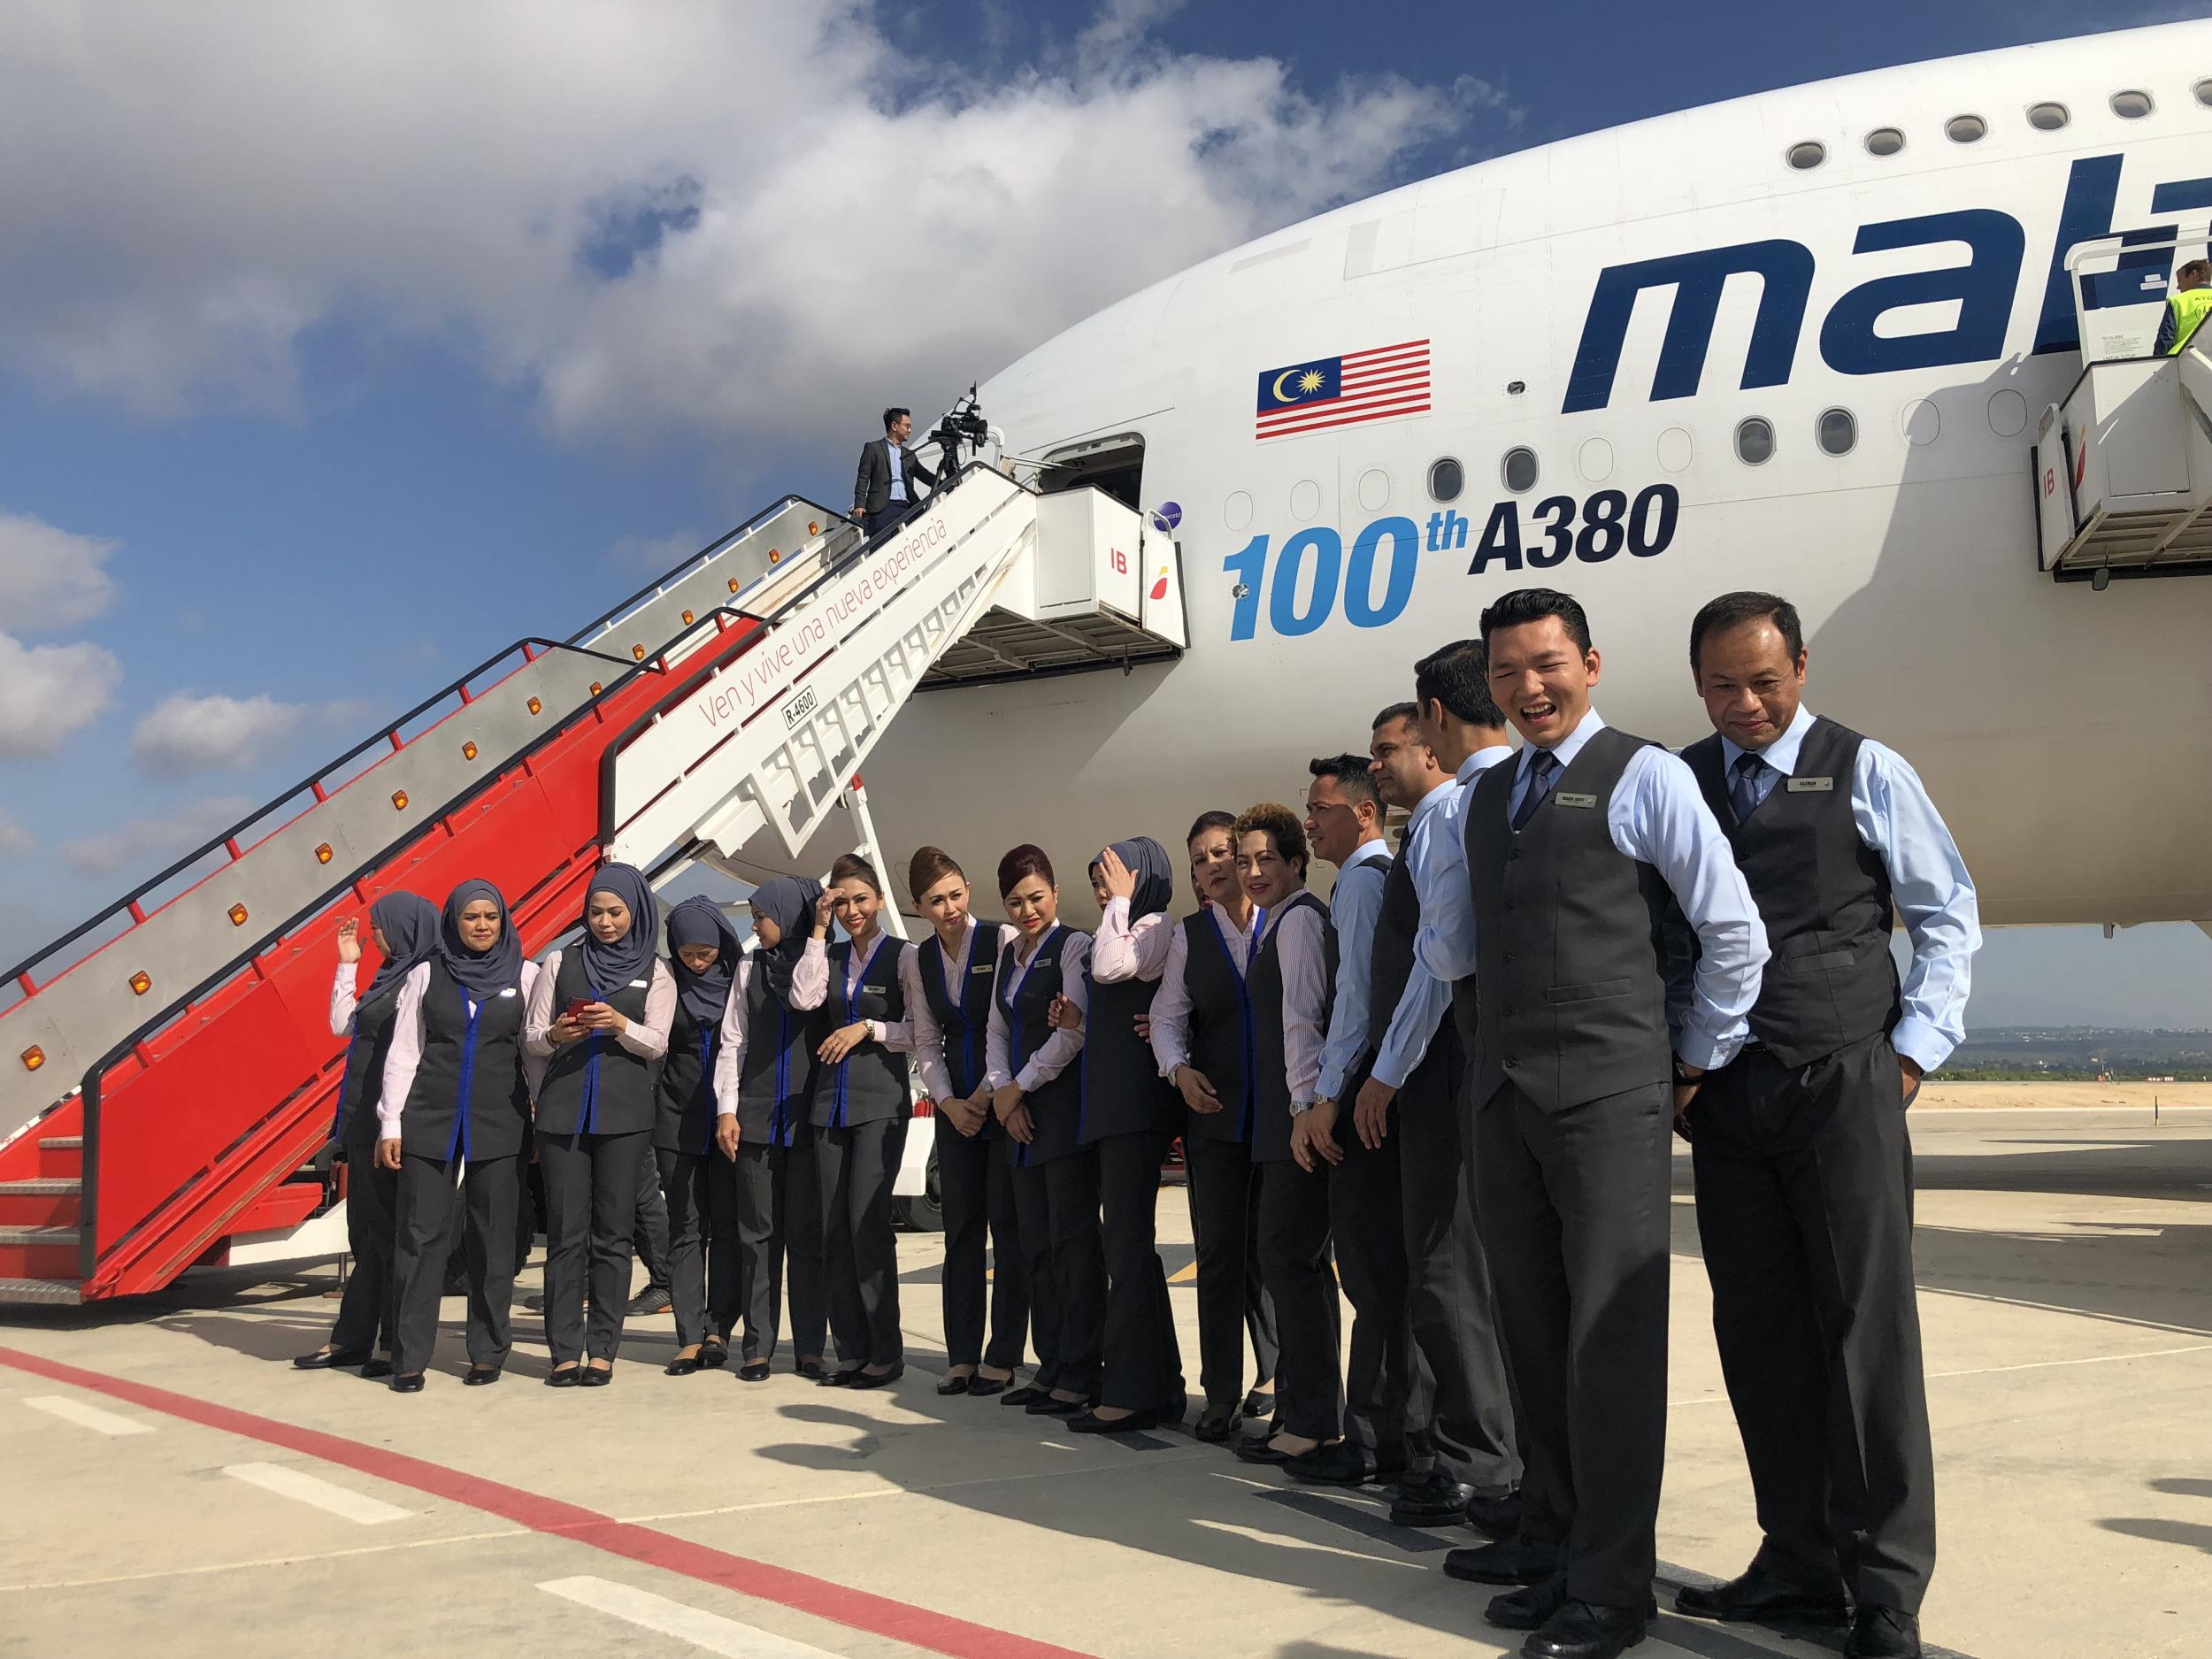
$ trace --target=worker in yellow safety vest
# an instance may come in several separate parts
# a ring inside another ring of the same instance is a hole
[[[2212,313],[2212,262],[2198,258],[2184,264],[2176,273],[2177,290],[2170,296],[2154,349],[2154,355],[2177,355],[2187,345],[2208,313]]]

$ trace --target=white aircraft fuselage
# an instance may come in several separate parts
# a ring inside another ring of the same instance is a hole
[[[1045,457],[1125,436],[1142,445],[1141,504],[1175,518],[1191,642],[1172,664],[933,692],[912,702],[867,773],[884,847],[895,864],[923,841],[952,849],[987,895],[997,855],[1026,840],[1055,855],[1071,912],[1090,910],[1081,864],[1105,840],[1148,833],[1174,849],[1196,812],[1303,796],[1310,756],[1364,748],[1374,713],[1410,695],[1413,661],[1476,628],[1482,606],[1517,585],[1563,587],[1586,604],[1603,665],[1594,703],[1612,724],[1678,746],[1710,730],[1689,676],[1686,629],[1702,602],[1730,588],[1773,589],[1800,607],[1811,653],[1807,704],[1893,745],[1918,768],[1963,847],[1990,923],[2135,922],[2212,918],[2212,577],[2061,584],[2039,570],[2029,461],[2038,420],[2083,370],[2063,255],[2076,242],[2130,227],[2212,216],[2212,24],[2199,21],[1855,75],[1644,121],[1485,162],[1294,225],[1157,284],[1062,334],[984,384],[981,403],[1012,453]],[[1258,412],[1299,395],[1282,370],[1425,340],[1430,374],[1425,411],[1260,436]],[[1739,424],[1770,422],[1770,458],[1739,458]],[[1838,410],[1855,429],[1847,453],[1825,453],[1816,432]],[[1520,448],[1535,457],[1535,481],[1509,488],[1503,457]],[[1448,502],[1430,483],[1439,460],[1458,462],[1464,487]],[[2136,119],[2114,113],[2114,94],[2141,89],[2154,107]],[[2066,125],[2038,131],[2026,111],[2062,104]],[[1811,140],[1826,159],[1801,172],[1786,152]],[[1946,124],[1977,115],[1986,135],[1958,143]],[[1868,134],[1901,132],[1901,151],[1870,154]]]

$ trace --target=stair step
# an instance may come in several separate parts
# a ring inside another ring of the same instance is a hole
[[[38,1138],[35,1148],[36,1156],[35,1171],[39,1177],[51,1179],[70,1179],[81,1177],[84,1151],[82,1135],[58,1135]]]
[[[73,1248],[80,1241],[81,1229],[73,1225],[0,1225],[0,1246],[45,1247],[65,1246]]]
[[[73,1226],[81,1220],[82,1187],[81,1179],[55,1176],[0,1181],[0,1225],[18,1226],[61,1225]]]
[[[38,1144],[42,1149],[81,1149],[85,1141],[81,1135],[40,1137]]]
[[[30,1278],[0,1278],[0,1304],[80,1305],[83,1301],[81,1281],[73,1279]]]
[[[81,1193],[81,1179],[72,1178],[34,1178],[0,1182],[0,1197],[73,1194]]]

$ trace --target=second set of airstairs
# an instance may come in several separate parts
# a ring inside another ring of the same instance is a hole
[[[332,1252],[303,1242],[332,1194],[317,1161],[331,1127],[346,1045],[327,1030],[336,926],[395,889],[439,900],[463,878],[484,876],[506,893],[525,951],[537,954],[573,926],[594,867],[613,856],[662,878],[704,854],[795,867],[906,701],[927,686],[1174,657],[1187,644],[1176,549],[1164,530],[1094,489],[1042,495],[977,461],[895,530],[869,543],[848,519],[802,497],[786,497],[567,640],[523,640],[8,973],[0,1010],[0,1302],[75,1302],[158,1289],[193,1264]]]

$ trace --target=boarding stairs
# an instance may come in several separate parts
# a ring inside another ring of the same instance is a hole
[[[436,902],[463,878],[486,876],[505,892],[525,951],[538,955],[573,927],[593,869],[610,856],[663,879],[703,856],[795,869],[902,706],[979,626],[996,629],[998,667],[1041,672],[1176,654],[1185,643],[1174,546],[1163,531],[1091,489],[1045,498],[976,461],[897,529],[869,544],[849,520],[803,498],[787,496],[566,640],[522,640],[9,972],[0,1010],[0,1302],[80,1302],[159,1289],[191,1266],[334,1255],[344,1248],[321,1168],[346,1050],[326,1025],[337,924],[360,918],[368,976],[367,909],[384,892],[411,889]],[[1133,574],[1165,569],[1168,593],[1147,604]],[[1050,647],[1025,663],[1017,637],[1040,625]],[[1071,664],[1070,637],[1119,649]]]
[[[2176,356],[2152,353],[2175,259],[2202,252],[2205,237],[2170,225],[2083,242],[2069,254],[2085,367],[2066,396],[2046,408],[2038,425],[2032,463],[2039,568],[2062,581],[2088,581],[2101,589],[2113,579],[2212,574],[2212,338],[2205,328]]]

